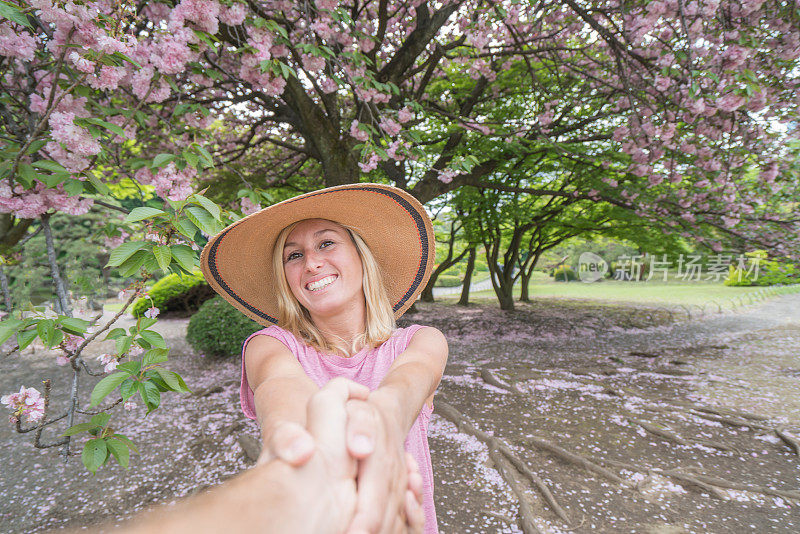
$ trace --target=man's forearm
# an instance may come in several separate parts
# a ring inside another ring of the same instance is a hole
[[[237,532],[252,529],[254,525],[270,525],[274,532],[291,532],[300,518],[295,512],[300,498],[296,472],[285,463],[277,460],[253,468],[216,488],[212,489],[172,507],[162,506],[148,512],[121,531],[125,534],[142,534],[160,532],[175,534]]]

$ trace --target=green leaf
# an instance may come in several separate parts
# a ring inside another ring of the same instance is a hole
[[[43,181],[49,187],[54,187],[63,182],[71,175],[64,173],[57,173],[59,174],[45,175],[39,175],[38,178]]]
[[[81,194],[84,190],[84,182],[73,178],[68,178],[64,184],[63,188],[66,193],[70,196],[75,196]]]
[[[130,450],[135,453],[139,454],[138,450],[134,443],[127,437],[121,434],[115,434],[111,437],[118,439],[127,445]]]
[[[154,369],[168,386],[172,390],[178,392],[188,392],[188,390],[179,378],[177,374],[173,372],[159,367]]]
[[[32,155],[39,151],[49,142],[45,139],[41,139],[31,143],[26,151],[26,154]],[[34,162],[34,166],[36,165]]]
[[[127,353],[131,346],[133,338],[129,336],[121,336],[115,340],[116,352],[120,355]]]
[[[68,317],[64,317],[57,320],[61,326],[62,330],[66,331],[73,334],[79,335],[87,332],[88,328],[92,323],[90,321],[77,318]]]
[[[89,118],[85,120],[86,122],[100,126],[124,138],[128,138],[127,137],[123,129],[119,126],[115,124],[96,118]]]
[[[213,159],[210,153],[203,147],[199,145],[194,145],[194,147],[200,154],[200,155],[207,167],[214,167]]]
[[[119,273],[124,277],[131,276],[137,273],[148,257],[152,258],[152,253],[149,251],[139,250],[126,260],[119,267]]]
[[[144,330],[140,332],[140,336],[143,338],[154,347],[157,347],[162,349],[166,349],[166,345],[164,340],[162,336],[158,332],[151,330]]]
[[[140,64],[125,54],[120,52],[115,52],[112,56],[118,57],[130,63],[139,69],[141,69],[142,68]]]
[[[158,264],[162,271],[167,272],[169,265],[171,261],[171,254],[170,247],[166,245],[153,245],[153,253],[155,257]]]
[[[179,383],[182,392],[192,393],[192,392],[188,387],[184,380],[179,374],[175,373],[175,375]]]
[[[120,394],[124,401],[126,401],[133,395],[138,391],[138,381],[134,380],[135,379],[128,377],[120,386]]]
[[[181,218],[173,223],[173,226],[184,236],[194,241],[194,237],[197,231],[197,227],[187,218]]]
[[[28,28],[33,29],[26,15],[16,7],[8,4],[4,2],[0,2],[0,17],[11,21]]]
[[[167,164],[175,159],[175,156],[172,154],[164,153],[160,153],[154,158],[152,163],[151,168],[157,168]]]
[[[140,241],[128,242],[122,244],[118,247],[111,251],[109,261],[106,266],[109,267],[114,267],[122,265],[124,262],[137,252],[150,245],[148,242]]]
[[[110,190],[107,185],[102,182],[99,178],[91,174],[88,178],[90,182],[97,192],[102,195],[106,195],[110,194]]]
[[[205,197],[199,194],[192,195],[192,200],[196,201],[211,214],[214,219],[218,221],[220,220],[220,210],[219,206],[212,201]]]
[[[18,167],[18,176],[22,184],[27,188],[31,186],[35,180],[39,179],[40,175],[35,172],[34,168],[30,165],[25,163],[21,163]]]
[[[182,153],[183,158],[186,160],[187,164],[193,167],[197,167],[198,161],[199,163],[199,158],[197,154],[188,150],[184,150]]]
[[[82,453],[82,459],[84,464],[88,470],[94,473],[103,465],[104,465],[108,457],[108,451],[105,440],[101,438],[96,438],[88,441],[85,446]]]
[[[107,426],[110,420],[111,416],[109,413],[103,413],[95,414],[90,421],[97,426],[103,427]]]
[[[150,381],[138,382],[138,389],[142,399],[148,408],[148,414],[159,406],[160,402],[160,393],[156,385]]]
[[[69,174],[69,172],[60,164],[54,161],[48,160],[38,160],[40,161],[33,162],[32,165],[34,167],[46,170],[57,173],[64,173]]]
[[[155,348],[146,352],[143,359],[142,364],[144,367],[155,364],[166,362],[168,359],[169,349],[163,348]]]
[[[118,365],[117,368],[127,373],[131,376],[137,376],[141,368],[141,362],[137,361],[130,361]]]
[[[145,206],[135,208],[126,216],[123,222],[127,223],[131,223],[136,222],[153,217],[157,215],[166,214],[163,210]]]
[[[122,328],[115,328],[109,332],[105,338],[105,340],[111,339],[115,339],[121,336],[125,335],[125,330]]]
[[[37,326],[37,332],[39,337],[47,348],[51,348],[59,344],[63,338],[63,332],[55,328],[55,321],[51,319],[40,320]]]
[[[20,329],[24,325],[24,321],[16,319],[11,318],[0,322],[0,345],[1,345]]]
[[[202,231],[209,235],[213,235],[217,233],[219,229],[212,216],[204,209],[198,206],[191,206],[186,208],[185,212],[191,221]]]
[[[82,423],[73,426],[66,430],[61,436],[70,436],[87,431],[94,428],[98,426],[90,422]]]
[[[29,346],[32,341],[38,336],[37,329],[30,329],[32,330],[23,331],[17,333],[17,340],[20,350],[21,350]]]
[[[111,453],[116,459],[119,464],[124,468],[127,469],[129,464],[129,450],[127,444],[118,439],[112,437],[107,439],[106,440],[106,444]]]
[[[157,319],[153,318],[144,317],[140,317],[137,324],[138,329],[144,330],[157,323]]]
[[[96,406],[129,376],[126,372],[116,372],[100,380],[95,386],[90,397],[90,407]]]
[[[186,245],[174,245],[171,249],[172,258],[184,269],[190,272],[194,271],[197,264],[197,256],[193,249]]]

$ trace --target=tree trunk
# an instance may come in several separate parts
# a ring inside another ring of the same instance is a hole
[[[469,297],[471,282],[476,256],[476,250],[474,246],[468,249],[469,253],[468,261],[462,285],[462,290],[458,305],[463,306],[468,306],[469,302]]]
[[[448,269],[460,261],[468,251],[468,249],[466,249],[454,259],[452,257],[453,249],[452,242],[451,245],[450,250],[447,258],[446,258],[436,267],[421,294],[421,300],[424,302],[434,302],[433,290],[436,281],[441,273]]]
[[[539,249],[532,257],[529,264],[524,266],[521,272],[521,285],[522,283],[520,298],[520,302],[530,302],[529,291],[529,285],[531,277],[541,255],[542,251]]]
[[[46,242],[47,256],[51,271],[51,275],[54,284],[57,297],[57,308],[60,308],[59,313],[71,317],[69,294],[61,277],[56,255],[51,228],[49,222],[50,214],[45,214],[41,216],[41,223],[45,236]]]
[[[3,295],[3,299],[6,309],[6,311],[10,314],[12,310],[12,303],[8,279],[4,271],[2,263],[0,266],[0,287],[2,290]]]
[[[515,311],[515,305],[513,295],[513,287],[505,287],[496,292],[500,305],[501,309],[507,311]]]
[[[520,302],[530,302],[528,285],[533,272],[532,268],[529,272],[523,271],[521,274],[521,283]]]

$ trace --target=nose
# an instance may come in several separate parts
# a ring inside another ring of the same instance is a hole
[[[306,259],[305,266],[307,271],[315,271],[321,268],[324,262],[322,256],[313,251],[306,254],[305,259]]]

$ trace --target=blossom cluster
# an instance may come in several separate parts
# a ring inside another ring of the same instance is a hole
[[[17,422],[23,414],[28,422],[39,422],[44,416],[44,404],[45,400],[39,391],[34,388],[28,388],[21,386],[19,392],[5,395],[0,398],[0,403],[9,406],[13,413],[11,417],[11,422]]]

